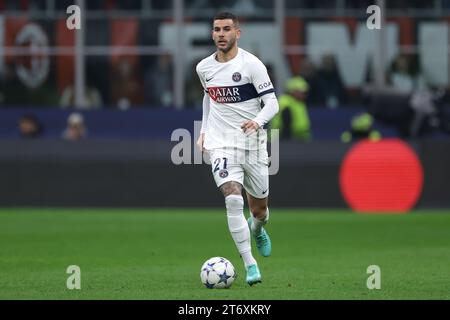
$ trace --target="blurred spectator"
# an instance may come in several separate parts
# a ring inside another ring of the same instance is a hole
[[[136,74],[136,69],[128,59],[125,56],[118,64],[114,71],[112,82],[112,89],[111,93],[113,105],[117,106],[120,110],[126,110],[131,106],[142,105],[144,100],[144,91],[143,84]]]
[[[280,129],[280,138],[290,140],[300,140],[307,141],[311,139],[310,122],[306,104],[306,99],[309,88],[308,83],[301,77],[297,76],[288,80],[286,84],[286,93],[279,97],[279,105],[280,109],[278,113],[271,122],[271,129]]]
[[[428,89],[416,90],[411,93],[405,93],[391,87],[379,88],[374,87],[365,89],[367,97],[367,108],[370,113],[378,122],[392,126],[397,130],[400,138],[416,138],[432,134],[439,131],[447,132],[448,119],[445,114],[444,105],[445,94],[443,90],[433,91]]]
[[[67,86],[64,90],[61,96],[60,102],[60,106],[64,109],[72,108],[83,109],[99,109],[103,104],[101,96],[99,90],[92,86],[85,87],[85,101],[83,106],[75,106],[75,91],[73,86]]]
[[[336,108],[344,102],[345,102],[345,89],[337,65],[334,55],[327,54],[322,57],[321,65],[318,72],[318,76],[319,90],[321,98],[319,101],[320,104],[324,104],[328,108],[332,109]]]
[[[423,89],[426,87],[425,82],[419,71],[418,63],[414,61],[413,57],[406,55],[402,54],[397,57],[393,62],[389,75],[389,81],[393,88],[398,90],[400,92],[407,93],[411,93],[416,90]]]
[[[90,87],[96,91],[100,95],[97,97],[92,96],[89,98],[94,105],[98,104],[96,103],[98,97],[99,101],[101,108],[111,107],[112,105],[111,101],[112,77],[115,65],[111,61],[111,57],[107,56],[89,56],[86,60],[86,70],[85,75],[86,83],[87,87]],[[99,26],[96,26],[96,29],[99,29]],[[97,35],[101,34],[99,31]]]
[[[76,141],[81,140],[87,137],[87,130],[83,116],[79,113],[71,113],[68,118],[67,122],[67,126],[63,133],[63,138],[67,140]]]
[[[0,103],[4,106],[9,106],[13,107],[17,105],[22,106],[28,105],[30,106],[41,105],[54,106],[58,105],[59,96],[54,81],[50,80],[46,81],[35,88],[31,88],[24,84],[23,80],[18,75],[17,67],[13,63],[4,64],[0,77]]]
[[[146,95],[146,102],[152,104],[156,106],[162,106],[167,107],[172,106],[173,102],[173,72],[172,59],[171,55],[165,54],[167,55],[159,55],[156,65],[153,69],[149,69],[146,74],[144,79]]]
[[[350,130],[345,131],[341,136],[341,141],[345,143],[354,142],[363,139],[369,139],[373,141],[381,140],[381,133],[378,131],[373,129],[373,124],[374,120],[372,116],[368,113],[364,112],[365,113],[358,114],[352,117]]]
[[[300,69],[299,75],[304,78],[307,83],[308,83],[309,87],[307,98],[307,104],[310,105],[318,104],[321,100],[320,85],[318,76],[315,65],[314,66],[313,61],[306,57],[302,59]]]
[[[31,114],[27,114],[22,116],[19,120],[19,133],[22,138],[35,138],[39,137],[42,133],[43,132],[43,128],[37,117]]]

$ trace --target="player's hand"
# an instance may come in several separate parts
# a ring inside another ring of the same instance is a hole
[[[249,135],[257,131],[259,128],[260,127],[258,123],[254,121],[250,120],[246,121],[241,125],[241,127],[246,134]]]
[[[200,151],[206,151],[203,146],[204,142],[204,134],[205,136],[204,132],[202,135],[201,133],[198,139],[196,144]]]

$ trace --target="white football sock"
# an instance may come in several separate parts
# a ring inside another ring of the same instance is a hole
[[[244,203],[243,197],[240,195],[230,195],[225,198],[225,202],[227,211],[227,215],[228,225],[230,232],[238,250],[244,261],[245,266],[256,264],[256,261],[252,255],[251,250],[250,231],[247,222],[243,213]]]
[[[255,235],[260,235],[262,227],[268,222],[269,218],[269,208],[267,208],[265,218],[262,220],[255,218],[252,213],[251,214],[253,219],[253,223],[251,225],[251,232]]]

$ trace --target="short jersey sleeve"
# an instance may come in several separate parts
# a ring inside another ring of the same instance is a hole
[[[257,92],[260,97],[266,94],[270,93],[275,92],[272,82],[268,74],[267,69],[261,61],[257,60],[251,65],[252,82]]]

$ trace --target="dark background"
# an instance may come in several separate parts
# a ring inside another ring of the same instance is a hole
[[[168,143],[164,140],[90,140],[74,143],[57,140],[43,140],[39,141],[0,141],[0,206],[33,206],[134,207],[223,207],[223,199],[215,184],[207,164],[173,165],[170,159],[171,150],[176,143]],[[351,147],[338,142],[306,143],[302,144],[284,142],[280,143],[280,166],[278,174],[270,176],[270,204],[279,207],[302,207],[345,208],[346,204],[339,189],[339,169],[344,156]],[[450,172],[447,167],[450,162],[450,142],[446,141],[425,140],[410,144],[416,151],[422,163],[425,177],[423,192],[417,205],[418,208],[431,208],[450,207]]]

